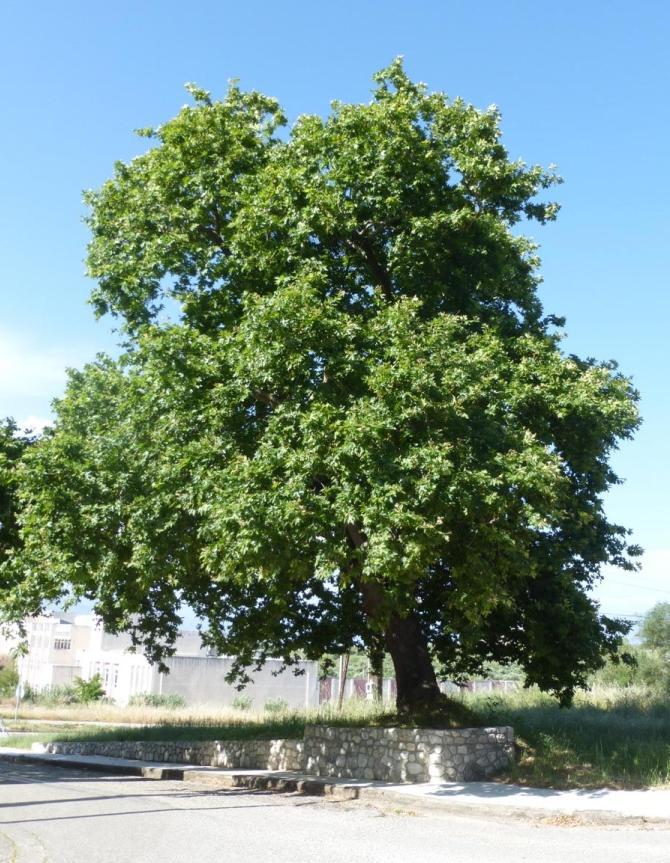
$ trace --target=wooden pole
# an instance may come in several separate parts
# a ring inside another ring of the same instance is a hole
[[[349,653],[340,655],[339,672],[339,680],[338,711],[341,711],[343,703],[344,693],[349,662]]]

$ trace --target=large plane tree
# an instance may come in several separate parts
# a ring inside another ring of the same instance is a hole
[[[327,118],[304,114],[289,131],[276,100],[232,86],[221,102],[192,86],[194,104],[157,129],[143,131],[152,146],[87,197],[92,235],[88,259],[95,311],[120,318],[127,350],[119,362],[102,358],[72,376],[57,410],[57,424],[27,457],[23,484],[25,552],[11,562],[15,587],[5,598],[6,615],[65,594],[89,597],[111,629],[129,628],[153,659],[160,659],[174,638],[183,602],[206,620],[206,641],[237,658],[238,672],[268,656],[313,657],[358,647],[392,654],[402,710],[437,704],[436,667],[452,677],[473,672],[486,660],[522,663],[529,681],[555,693],[565,703],[618,642],[623,624],[602,617],[587,592],[604,564],[633,567],[625,530],[606,519],[602,495],[617,479],[608,462],[611,451],[637,427],[636,394],[614,366],[563,354],[560,344],[561,321],[540,308],[537,248],[518,228],[527,220],[552,221],[557,211],[544,192],[558,180],[552,172],[508,158],[495,109],[481,110],[411,82],[398,61],[376,75],[373,99],[367,104],[334,104]]]

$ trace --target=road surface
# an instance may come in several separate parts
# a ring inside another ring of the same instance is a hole
[[[517,820],[508,822],[442,814],[384,811],[353,802],[327,802],[322,799],[260,792],[209,789],[183,782],[155,781],[36,766],[0,763],[0,862],[5,863],[193,863],[313,863],[473,863],[517,863],[541,860],[545,863],[615,860],[619,863],[667,863],[670,858],[670,830],[575,826],[571,821],[561,824],[532,824]]]

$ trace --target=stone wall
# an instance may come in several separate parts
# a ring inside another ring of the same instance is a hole
[[[272,740],[239,740],[184,742],[122,741],[94,742],[55,742],[47,744],[45,751],[56,754],[99,755],[138,760],[206,765],[224,768],[260,769],[301,771],[303,763],[303,741],[298,739],[276,739]]]
[[[314,725],[307,727],[305,733],[304,770],[319,776],[402,782],[474,781],[486,777],[510,763],[514,752],[514,735],[512,727],[452,729],[442,730],[394,728],[345,728]]]
[[[224,768],[260,769],[299,771],[319,776],[400,782],[472,781],[486,777],[510,763],[514,749],[514,736],[512,727],[452,729],[446,730],[392,728],[355,728],[308,725],[303,739],[236,740],[192,742],[113,741],[105,742],[55,742],[47,745],[46,751],[59,754],[101,755],[141,760],[208,765]]]

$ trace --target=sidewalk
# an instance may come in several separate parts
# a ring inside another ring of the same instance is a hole
[[[269,789],[323,796],[341,800],[358,800],[405,810],[466,814],[498,818],[520,818],[544,821],[570,820],[579,823],[638,826],[651,823],[670,828],[670,789],[621,791],[608,789],[560,791],[489,782],[425,784],[399,784],[321,778],[290,772],[259,770],[233,770],[195,765],[138,761],[100,756],[53,755],[0,747],[0,761],[85,769],[157,780],[195,781],[219,788]]]

